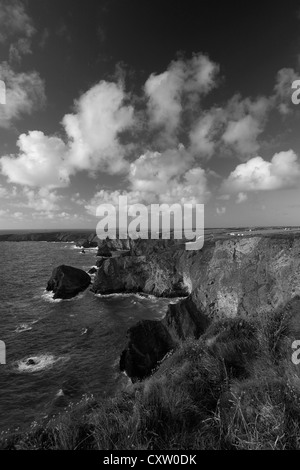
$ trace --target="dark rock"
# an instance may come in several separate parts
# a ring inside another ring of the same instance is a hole
[[[104,246],[98,248],[97,256],[106,257],[110,257],[112,256],[111,251],[108,247],[109,246],[104,245]]]
[[[29,358],[26,362],[26,365],[29,365],[27,366],[32,365],[36,365],[36,363],[34,359]]]
[[[97,268],[93,267],[90,269],[89,268],[88,274],[95,274],[97,272]]]
[[[107,238],[103,240],[98,240],[98,251],[97,256],[111,256],[113,252],[120,251],[129,251],[131,248],[132,244],[132,240],[130,239],[111,239]]]
[[[101,260],[102,261],[99,267],[92,289],[94,293],[102,294],[106,294],[128,292],[132,292],[134,293],[142,291],[145,284],[146,278],[144,266],[145,261],[145,257],[126,257],[122,258],[113,258]]]
[[[122,352],[120,360],[120,367],[121,371],[125,371],[127,375],[131,378],[133,382],[140,380],[150,375],[152,371],[168,352],[174,348],[175,344],[168,331],[162,323],[158,321],[145,320],[128,329],[128,336],[129,340],[127,348]]]
[[[105,294],[125,292],[142,292],[160,297],[181,297],[189,295],[188,288],[184,281],[181,270],[177,269],[174,259],[162,254],[150,257],[142,256],[135,256],[115,257],[97,262],[99,269],[96,276],[92,290],[96,293],[101,294]]]
[[[203,334],[210,324],[210,319],[197,308],[190,295],[189,297],[175,304],[171,304],[168,306],[168,310],[163,322],[173,338],[177,340],[179,339],[184,340],[190,337],[199,338]]]
[[[89,275],[84,271],[80,269],[65,265],[61,265],[54,269],[51,277],[47,285],[47,291],[54,291],[54,299],[58,298],[67,299],[71,298],[75,296],[79,293],[85,290],[91,283],[91,279]]]

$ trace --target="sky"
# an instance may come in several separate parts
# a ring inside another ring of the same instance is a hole
[[[0,105],[0,230],[90,228],[95,230],[98,220],[95,210],[102,203],[118,204],[119,196],[127,196],[129,204],[204,204],[205,227],[300,225],[300,106],[292,103],[292,83],[300,77],[300,1],[271,2],[220,0],[172,0],[0,0],[0,78],[6,86],[6,103]]]

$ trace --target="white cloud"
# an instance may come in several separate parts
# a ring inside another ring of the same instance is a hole
[[[162,203],[179,203],[183,204],[187,203],[194,204],[207,202],[210,196],[207,186],[207,177],[205,172],[206,171],[199,167],[197,168],[193,168],[187,171],[183,176],[183,178],[177,178],[171,181],[169,185],[163,193],[159,195],[159,201]]]
[[[216,85],[215,78],[219,69],[217,65],[209,60],[209,58],[201,54],[196,54],[191,59],[185,61],[180,59],[171,63],[167,71],[157,75],[151,74],[145,84],[145,92],[148,99],[148,112],[151,126],[160,126],[166,129],[166,137],[172,138],[178,127],[180,122],[182,112],[184,108],[195,105],[199,101],[199,97],[209,92]],[[182,103],[184,98],[185,104]]]
[[[214,113],[210,112],[201,117],[191,131],[190,134],[191,151],[198,156],[208,157],[212,156],[215,149],[215,142],[213,136],[214,125],[216,119]]]
[[[248,199],[248,197],[246,193],[240,192],[239,194],[238,192],[236,203],[239,204],[243,203],[244,202]]]
[[[0,63],[0,75],[6,86],[6,104],[0,107],[0,127],[5,128],[9,128],[14,120],[19,119],[25,114],[31,114],[34,110],[38,109],[44,105],[46,98],[45,99],[44,83],[37,72],[18,73],[13,71],[11,67],[6,62]]]
[[[5,156],[0,159],[0,164],[3,174],[8,177],[10,182],[31,186],[39,186],[48,188],[61,187],[66,186],[69,182],[69,170],[66,169],[65,161],[66,151],[66,146],[60,138],[56,137],[47,137],[41,132],[37,131],[33,131],[26,134],[22,134],[17,142],[20,152],[18,156]]]
[[[6,198],[8,195],[8,190],[4,187],[0,185],[0,198]]]
[[[134,191],[143,191],[157,193],[163,192],[168,186],[171,180],[185,173],[190,168],[192,161],[192,157],[181,144],[178,148],[167,150],[164,152],[152,152],[148,151],[133,162],[130,166],[130,171],[129,178],[131,182],[131,189]]]
[[[271,105],[271,100],[264,97],[257,98],[255,101],[248,98],[241,100],[240,96],[236,94],[230,101],[224,111],[224,119],[226,122],[226,128],[223,134],[222,139],[224,143],[234,150],[241,158],[253,156],[259,149],[258,137],[263,132],[266,121],[267,113]]]
[[[248,162],[238,165],[225,181],[223,187],[226,191],[237,192],[264,190],[274,190],[284,188],[290,188],[296,186],[300,180],[300,165],[296,154],[291,150],[275,154],[270,162],[265,160],[259,156],[252,158]]]
[[[69,141],[68,164],[72,170],[84,170],[93,171],[98,169],[114,174],[124,171],[128,167],[128,163],[124,159],[126,152],[126,148],[119,143],[119,134],[133,126],[134,122],[134,112],[133,107],[124,103],[126,96],[121,84],[110,83],[102,81],[90,89],[76,102],[76,113],[66,115],[63,120],[63,124],[65,128]]]
[[[54,188],[68,185],[70,176],[77,171],[84,170],[92,171],[99,170],[106,171],[113,174],[123,172],[130,164],[125,160],[126,148],[119,143],[119,133],[133,125],[134,121],[132,106],[123,105],[125,94],[121,87],[113,83],[100,82],[81,97],[76,104],[76,113],[65,116],[63,120],[68,139],[66,144],[61,138],[53,136],[48,137],[39,131],[32,131],[19,137],[17,144],[21,150],[17,156],[5,156],[0,159],[2,173],[7,176],[10,182],[31,186]]]
[[[51,192],[46,188],[42,188],[37,191],[28,188],[24,188],[23,191],[24,196],[26,197],[28,201],[24,206],[35,210],[36,211],[41,211],[45,213],[51,212],[59,210],[59,205],[57,204],[61,198],[57,194],[56,192]]]

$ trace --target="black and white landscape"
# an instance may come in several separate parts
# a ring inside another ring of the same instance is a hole
[[[300,1],[289,0],[275,4],[264,2],[156,0],[0,0],[0,420],[0,450],[110,450],[110,464],[129,463],[113,461],[114,451],[161,451],[240,450],[299,450],[300,425],[300,85]]]

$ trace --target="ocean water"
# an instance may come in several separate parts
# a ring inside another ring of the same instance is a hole
[[[20,242],[1,242],[0,247],[0,339],[6,343],[6,365],[0,365],[0,431],[25,427],[34,421],[47,418],[60,412],[73,401],[78,401],[82,395],[89,394],[100,400],[113,394],[128,383],[128,378],[119,372],[119,356],[126,343],[126,333],[129,327],[143,319],[160,320],[164,315],[171,299],[144,298],[138,295],[116,295],[101,297],[88,290],[71,300],[52,300],[52,294],[46,293],[45,288],[53,268],[61,264],[67,264],[86,270],[96,263],[96,249],[88,249],[84,255],[72,243]]]

